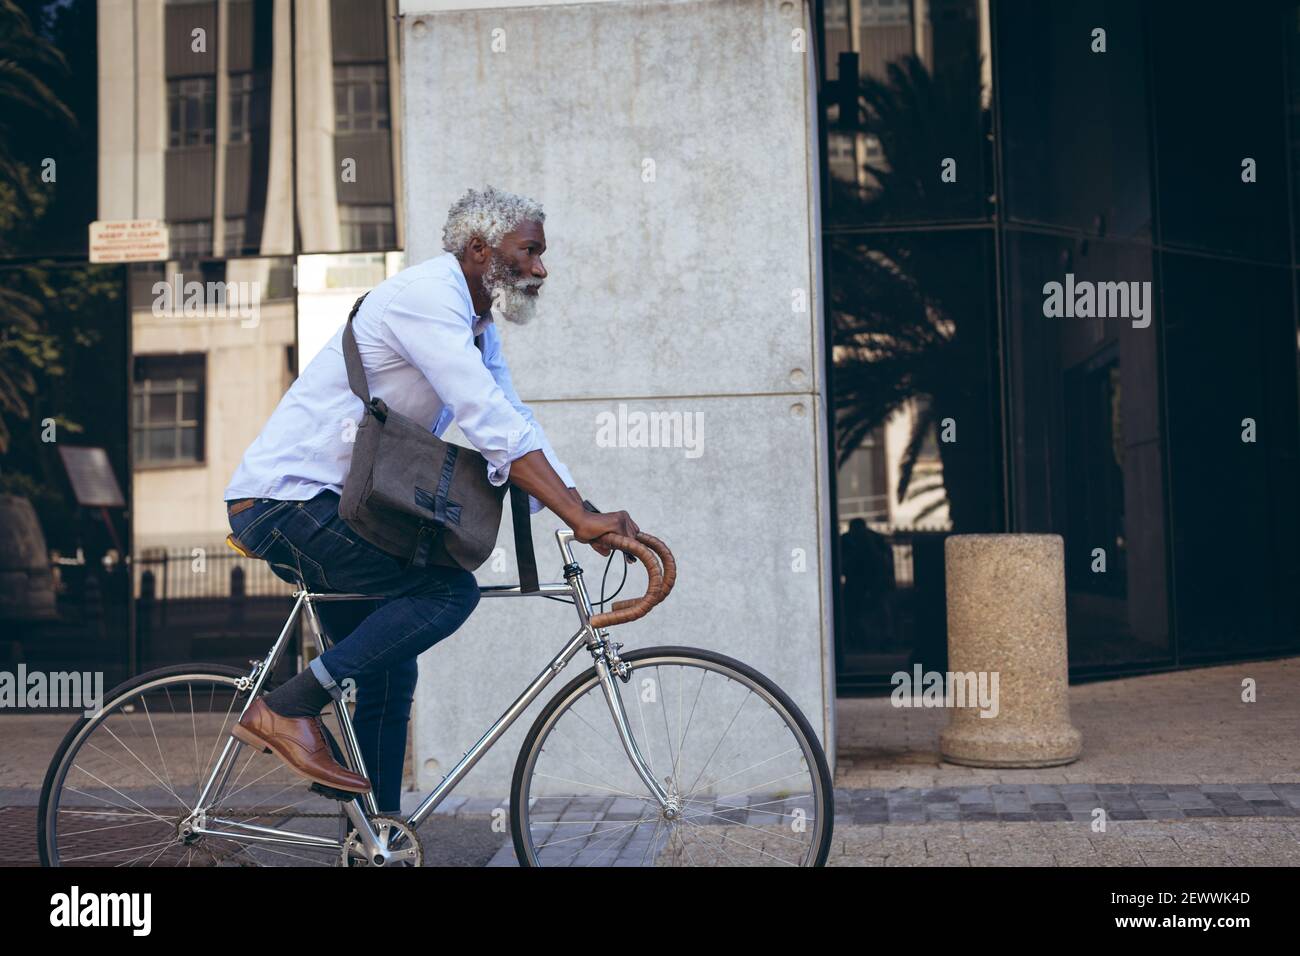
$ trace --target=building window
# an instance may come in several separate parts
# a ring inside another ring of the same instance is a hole
[[[168,80],[169,147],[180,147],[208,145],[215,143],[216,114],[215,101],[215,78],[206,76]]]
[[[225,256],[230,257],[257,255],[260,251],[260,243],[263,221],[260,210],[248,215],[231,216],[224,218]]]
[[[225,255],[230,256],[237,256],[242,254],[245,241],[247,226],[246,217],[228,217],[224,220],[225,234]]]
[[[230,76],[230,110],[229,143],[250,142],[252,131],[266,129],[269,124],[268,110],[269,100],[266,70],[234,72]]]
[[[133,391],[133,432],[134,464],[138,467],[172,466],[204,462],[203,419],[205,376],[205,354],[182,355],[143,355],[135,357]]]
[[[389,129],[388,86],[388,68],[386,63],[335,65],[334,80],[336,111],[335,127],[337,133],[365,132]]]
[[[212,254],[212,223],[210,219],[189,221],[169,221],[169,230],[171,257],[178,259],[184,259]]]
[[[393,248],[396,243],[393,207],[387,204],[340,204],[340,217],[343,248],[354,251],[385,250]]]

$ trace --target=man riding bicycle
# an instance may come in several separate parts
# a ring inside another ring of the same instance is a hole
[[[342,352],[342,326],[292,385],[243,458],[224,494],[233,535],[247,551],[268,561],[279,577],[314,591],[364,593],[383,600],[325,602],[319,608],[320,621],[335,643],[304,671],[253,703],[239,723],[239,739],[262,744],[300,775],[335,789],[364,794],[373,787],[380,814],[398,812],[408,722],[418,673],[416,656],[457,630],[479,602],[478,584],[471,572],[445,566],[411,567],[359,537],[338,515],[338,503],[351,458],[351,436],[364,408],[350,389]],[[367,379],[391,409],[428,425],[440,437],[452,420],[489,463],[488,478],[496,486],[508,481],[529,494],[531,512],[547,507],[603,556],[611,550],[593,542],[609,532],[633,538],[639,529],[626,512],[596,513],[584,509],[583,500],[529,408],[517,398],[503,354],[494,314],[521,325],[533,318],[544,278],[544,212],[535,201],[490,187],[469,191],[451,206],[442,236],[445,253],[404,269],[372,289],[352,322]],[[319,714],[330,701],[341,699],[347,680],[355,686],[355,730],[371,781],[339,764],[325,740]]]

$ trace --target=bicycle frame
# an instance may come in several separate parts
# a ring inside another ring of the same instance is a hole
[[[560,651],[421,802],[404,823],[414,830],[424,821],[579,651],[584,645],[590,653],[623,747],[638,774],[663,809],[677,810],[676,802],[654,778],[632,736],[622,702],[613,681],[616,676],[626,681],[630,672],[617,653],[621,645],[609,642],[607,629],[591,626],[592,608],[582,578],[582,570],[571,553],[572,530],[562,528],[554,533],[564,562],[564,583],[542,584],[537,592],[523,592],[518,585],[480,586],[481,597],[571,596],[581,625]],[[210,796],[219,795],[226,786],[241,742],[228,736],[223,752],[205,783],[188,822],[188,832],[260,842],[343,850],[341,841],[205,815]],[[239,690],[250,692],[240,717],[257,698],[285,649],[295,624],[302,616],[320,654],[329,646],[316,609],[317,601],[376,600],[375,596],[355,594],[316,594],[303,589],[296,592],[293,609],[265,660],[256,662],[249,676],[240,680]],[[378,812],[373,790],[344,804],[344,811],[355,828],[368,857],[387,855],[368,819]],[[368,776],[345,701],[336,700],[333,704],[343,735],[343,745],[355,771]]]

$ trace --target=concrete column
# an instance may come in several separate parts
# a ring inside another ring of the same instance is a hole
[[[295,24],[296,40],[294,51],[297,109],[297,165],[296,172],[297,212],[302,238],[310,245],[303,252],[339,251],[342,244],[337,192],[340,170],[336,164],[334,142],[335,122],[332,35],[329,3],[324,0],[312,0],[298,5]]]
[[[275,0],[273,16],[273,45],[271,83],[271,137],[267,176],[266,200],[260,252],[263,256],[293,254],[293,141],[292,118],[293,113],[292,38],[290,23],[290,0]]]
[[[485,7],[476,0],[402,0],[403,149],[408,263],[438,254],[448,206],[468,188],[490,184],[537,198],[546,209],[548,279],[536,320],[522,327],[502,322],[503,347],[515,383],[585,496],[604,509],[623,509],[673,548],[680,569],[676,589],[648,618],[614,630],[629,649],[676,643],[714,649],[749,663],[782,686],[806,715],[834,758],[829,488],[820,283],[815,92],[808,4],[783,0],[661,0]],[[432,787],[577,629],[573,609],[553,601],[484,601],[457,634],[422,655],[412,757],[419,786]],[[516,753],[542,702],[536,702],[460,785],[455,794],[499,798],[508,792]],[[542,579],[560,581],[561,562],[552,534],[559,519],[544,511],[531,521]],[[506,584],[517,580],[508,518],[499,540],[503,554],[478,570],[480,584]],[[681,437],[645,441],[629,423],[647,419],[682,423]],[[592,595],[599,597],[604,560],[580,547]],[[584,651],[545,693],[544,700],[591,662]],[[753,752],[786,746],[746,723]],[[632,568],[624,597],[645,583],[642,570]]]
[[[949,665],[952,674],[986,673],[989,688],[996,687],[996,710],[971,706],[952,708],[949,726],[940,734],[940,749],[945,759],[958,764],[987,767],[1045,767],[1073,762],[1081,752],[1081,734],[1071,725],[1069,713],[1063,538],[1052,534],[999,534],[995,535],[953,535],[945,540]]]
[[[167,92],[163,47],[164,10],[162,0],[98,0],[98,96],[99,111],[98,138],[98,219],[164,218],[165,157],[167,146]]]
[[[230,118],[228,58],[229,38],[229,10],[227,0],[217,0],[217,65],[215,77],[216,118],[214,153],[215,169],[213,199],[212,232],[212,255],[217,258],[224,258],[226,254],[224,229],[227,174],[227,150],[229,138]]]

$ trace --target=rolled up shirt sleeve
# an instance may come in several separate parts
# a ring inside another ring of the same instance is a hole
[[[566,466],[561,462],[550,443],[543,428],[537,421],[530,408],[520,400],[514,386],[501,348],[498,330],[490,326],[485,334],[483,361],[508,400],[525,420],[531,425],[546,459],[567,487],[575,489],[576,485]],[[530,512],[535,513],[545,507],[537,498],[530,496]]]
[[[393,298],[382,316],[382,335],[389,346],[423,373],[470,443],[489,461],[488,480],[498,486],[507,482],[512,461],[539,448],[546,454],[545,437],[529,415],[522,414],[491,371],[474,343],[470,322],[455,304],[457,294],[435,279],[422,279],[410,283]]]

